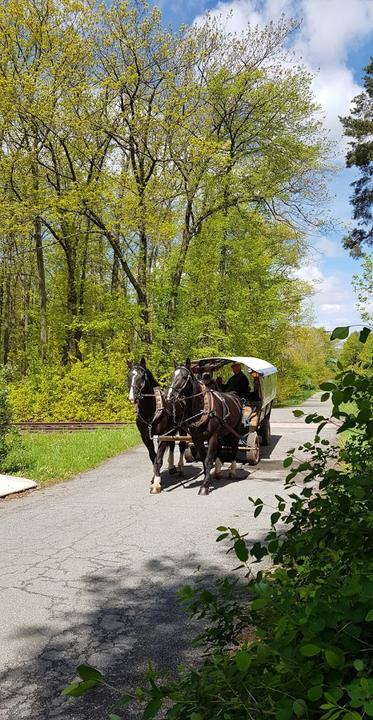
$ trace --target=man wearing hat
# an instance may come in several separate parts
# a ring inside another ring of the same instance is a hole
[[[241,398],[245,398],[247,401],[250,391],[249,382],[246,376],[242,371],[240,363],[234,362],[231,367],[233,374],[226,384],[224,390],[226,392],[234,392]]]

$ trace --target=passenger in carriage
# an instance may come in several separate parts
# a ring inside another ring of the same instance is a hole
[[[250,390],[249,382],[246,376],[242,371],[240,363],[236,362],[231,365],[231,367],[233,374],[226,384],[224,388],[224,392],[234,392],[241,398],[247,400],[249,396]]]
[[[208,390],[217,390],[218,388],[216,383],[211,376],[212,375],[208,372],[204,372],[202,375],[202,381]]]
[[[249,391],[248,400],[251,401],[258,401],[261,399],[260,394],[260,385],[259,376],[257,372],[253,372],[252,371],[251,376],[253,380],[253,390]]]

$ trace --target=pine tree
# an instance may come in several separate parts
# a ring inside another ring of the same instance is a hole
[[[353,138],[346,156],[346,167],[356,166],[361,171],[358,179],[351,184],[354,190],[351,200],[353,207],[353,217],[357,222],[356,226],[344,240],[345,247],[349,249],[352,255],[357,256],[361,255],[363,245],[369,246],[373,245],[373,217],[372,212],[373,190],[373,56],[365,69],[364,84],[365,90],[353,99],[351,112],[349,116],[340,118],[346,136]]]

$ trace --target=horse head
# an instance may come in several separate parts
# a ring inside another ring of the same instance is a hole
[[[132,364],[129,372],[128,379],[128,385],[129,393],[128,398],[131,403],[137,403],[141,398],[143,389],[147,383],[147,372],[145,360],[142,357],[140,363],[136,364]]]
[[[191,370],[191,362],[188,357],[185,363],[177,365],[173,373],[168,391],[166,396],[168,401],[174,402],[182,397],[187,397],[191,395],[193,391],[194,376]]]

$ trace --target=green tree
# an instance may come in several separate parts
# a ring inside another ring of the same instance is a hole
[[[354,139],[350,143],[350,149],[347,153],[346,158],[347,167],[355,167],[359,168],[360,177],[352,183],[354,191],[351,201],[353,206],[353,218],[357,221],[357,225],[344,240],[345,247],[349,249],[352,255],[360,255],[364,245],[371,246],[373,242],[372,206],[373,200],[373,189],[372,184],[373,172],[373,58],[365,69],[364,84],[365,90],[353,99],[353,105],[350,115],[340,118],[343,126],[345,135]]]
[[[10,0],[1,9],[0,38],[0,209],[2,218],[0,282],[1,362],[12,366],[15,377],[27,373],[39,378],[41,364],[54,368],[63,363],[67,375],[76,361],[112,354],[117,337],[124,356],[146,352],[154,366],[168,371],[172,355],[179,358],[187,351],[249,349],[281,363],[281,345],[290,328],[302,322],[301,304],[310,287],[295,280],[293,270],[300,264],[306,243],[304,231],[318,222],[325,154],[307,72],[288,61],[286,47],[295,23],[284,20],[263,29],[248,28],[243,38],[227,35],[219,24],[211,20],[194,29],[165,30],[159,11],[142,2],[121,2],[96,7],[82,0]]]
[[[373,311],[372,307],[373,299],[373,256],[369,255],[365,255],[363,259],[363,273],[360,275],[354,275],[352,279],[353,286],[358,300],[357,306],[363,321],[368,325],[373,326]]]

